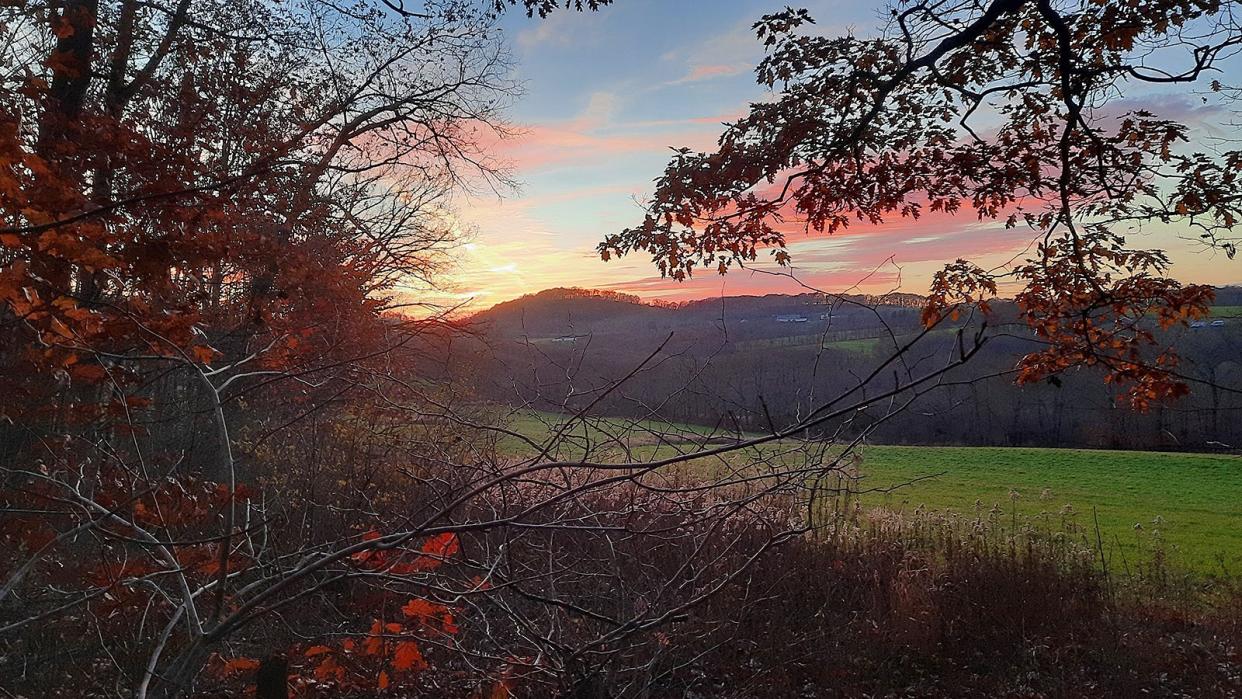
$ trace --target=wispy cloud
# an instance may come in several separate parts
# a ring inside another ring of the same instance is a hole
[[[584,108],[573,116],[562,120],[549,120],[522,128],[516,136],[496,141],[490,150],[513,166],[519,177],[550,166],[587,161],[597,163],[607,158],[655,153],[665,154],[670,147],[708,148],[713,144],[721,128],[720,123],[736,115],[730,114],[698,116],[679,119],[622,121],[617,118],[621,100],[614,92],[598,91],[590,95]]]
[[[555,47],[562,48],[577,45],[590,40],[590,36],[596,32],[606,18],[600,13],[584,13],[558,12],[538,21],[528,22],[526,27],[516,33],[514,42],[521,51],[529,53]]]
[[[748,71],[751,67],[746,64],[709,64],[691,66],[688,72],[681,78],[665,83],[667,85],[679,85],[700,82],[712,79],[737,75]]]

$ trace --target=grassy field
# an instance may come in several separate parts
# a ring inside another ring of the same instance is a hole
[[[891,344],[890,338],[871,337],[848,339],[832,339],[832,335],[826,336],[823,331],[815,333],[783,336],[771,338],[741,341],[733,343],[733,350],[738,351],[750,351],[784,347],[825,345],[824,346],[847,351],[870,351],[873,347],[877,347],[882,340]]]
[[[1112,553],[1117,568],[1147,556],[1161,539],[1174,565],[1206,573],[1242,572],[1242,457],[1223,455],[1027,448],[871,446],[864,453],[864,487],[879,487],[906,482],[918,476],[941,474],[886,495],[867,495],[863,501],[895,509],[919,506],[973,514],[978,500],[985,510],[999,504],[1008,514],[1015,505],[1021,515],[1036,516],[1045,511],[1054,524],[1065,504],[1076,510],[1077,523],[1093,530],[1096,513],[1106,550]]]
[[[999,506],[1006,521],[1016,512],[1025,522],[1059,527],[1067,504],[1075,514],[1068,518],[1088,532],[1094,544],[1096,518],[1105,550],[1118,571],[1148,558],[1157,547],[1164,549],[1173,567],[1209,574],[1242,573],[1242,456],[1224,455],[1066,449],[967,447],[914,447],[873,445],[864,447],[859,490],[870,491],[910,483],[889,493],[871,492],[861,495],[863,505],[901,511],[918,507],[969,514]],[[646,459],[692,449],[691,441],[707,433],[704,427],[608,419],[588,427],[580,425],[569,433],[589,443],[625,442],[632,458]],[[527,412],[514,415],[511,428],[538,441],[548,436],[560,418],[551,414]],[[509,438],[504,446],[516,453],[530,451]]]
[[[914,337],[915,333],[900,334],[895,337],[884,335],[873,337],[842,339],[833,339],[842,333],[839,331],[829,331],[827,335],[823,332],[735,342],[732,348],[736,351],[746,351],[782,347],[816,345],[843,351],[867,353],[879,349],[892,350],[897,345],[907,342]],[[938,328],[928,333],[928,339],[938,337],[950,337],[956,333],[956,328]]]

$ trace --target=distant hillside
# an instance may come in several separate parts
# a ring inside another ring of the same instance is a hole
[[[550,340],[581,336],[625,336],[629,341],[658,339],[672,332],[686,338],[719,333],[724,328],[734,340],[773,339],[829,329],[846,337],[856,337],[867,328],[881,329],[895,322],[902,326],[916,321],[925,297],[912,294],[830,296],[816,293],[718,297],[675,304],[645,302],[636,296],[608,291],[574,288],[554,288],[508,301],[474,315],[470,321],[493,337]]]
[[[575,287],[557,287],[547,289],[531,294],[526,294],[514,299],[499,303],[482,313],[498,312],[519,307],[551,304],[562,302],[584,301],[589,303],[598,301],[634,305],[645,305],[639,296],[612,291]]]
[[[461,343],[451,364],[479,397],[549,410],[580,409],[589,404],[603,414],[666,419],[707,425],[728,424],[756,431],[793,421],[825,397],[849,391],[861,377],[872,376],[866,391],[882,392],[900,374],[917,374],[948,361],[958,347],[956,329],[969,322],[971,337],[983,319],[969,313],[923,336],[920,307],[925,299],[913,294],[838,297],[819,294],[740,296],[697,300],[673,306],[647,304],[635,296],[581,289],[553,289],[500,304],[469,319],[476,342]],[[1160,342],[1176,346],[1183,356],[1180,370],[1197,381],[1190,396],[1175,405],[1140,415],[1128,409],[1116,386],[1105,386],[1090,368],[1067,372],[1055,382],[1016,386],[1010,373],[1022,356],[1038,348],[1012,302],[996,302],[987,323],[992,340],[969,365],[953,372],[950,387],[920,398],[912,411],[887,417],[885,403],[853,415],[835,428],[886,443],[1053,446],[1197,450],[1230,449],[1242,446],[1242,421],[1234,420],[1242,400],[1242,287],[1220,288],[1211,319],[1163,330],[1152,326]],[[897,346],[911,346],[901,362],[887,362]],[[613,381],[628,377],[615,391]]]
[[[606,339],[614,335],[631,344],[657,342],[671,332],[684,339],[727,333],[731,341],[763,340],[781,342],[787,338],[838,340],[865,338],[896,331],[913,331],[919,328],[919,313],[927,298],[911,293],[832,295],[818,293],[751,295],[708,298],[679,303],[647,302],[632,294],[581,288],[553,288],[501,303],[475,315],[467,321],[494,338],[548,340],[587,336]],[[1216,302],[1221,309],[1242,308],[1242,286],[1219,287]],[[1015,319],[1014,305],[1003,301],[994,304],[996,323]]]
[[[498,304],[473,316],[471,322],[500,337],[558,337],[563,335],[586,334],[605,329],[618,323],[646,317],[657,317],[668,309],[645,303],[637,296],[608,291],[577,288],[553,288]]]

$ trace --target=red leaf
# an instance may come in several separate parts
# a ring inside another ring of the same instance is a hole
[[[216,353],[214,349],[210,347],[199,345],[197,345],[192,348],[192,354],[195,360],[202,364],[206,365],[210,363]]]
[[[364,550],[353,554],[350,558],[357,563],[365,563],[378,552],[371,550]],[[365,533],[362,537],[363,541],[373,541],[379,539],[381,535],[376,530],[372,529]]]
[[[457,535],[453,533],[449,532],[437,535],[429,539],[423,544],[422,549],[423,553],[446,558],[453,556],[458,552],[460,547]]]
[[[436,604],[425,599],[411,599],[407,604],[402,607],[402,612],[408,617],[423,619],[431,618],[440,614],[445,608],[441,605]]]
[[[411,641],[403,641],[397,645],[393,658],[393,667],[400,671],[411,670],[417,672],[425,669],[427,665],[420,652],[417,645]]]
[[[255,659],[243,657],[238,657],[226,661],[222,669],[225,673],[230,674],[253,671],[259,667],[260,663]]]
[[[379,620],[375,620],[371,628],[370,633],[364,643],[363,649],[365,654],[370,655],[377,655],[381,653],[384,645],[383,639],[381,635],[383,630],[382,624]]]
[[[314,671],[315,678],[320,681],[325,681],[334,677],[340,680],[343,676],[345,669],[338,665],[333,656],[329,656],[317,666]]]

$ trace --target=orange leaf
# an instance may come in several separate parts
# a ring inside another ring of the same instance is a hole
[[[423,553],[447,558],[452,556],[457,553],[460,547],[456,534],[450,532],[437,535],[429,539],[423,544],[422,549]]]
[[[416,644],[411,641],[404,641],[398,644],[394,654],[392,663],[394,668],[402,671],[406,670],[421,671],[427,667],[426,663],[421,654]]]
[[[339,679],[343,672],[343,668],[340,667],[332,656],[329,656],[317,666],[314,671],[315,678],[320,681],[325,681],[335,676]]]
[[[387,671],[381,671],[378,676],[377,685],[378,689],[383,690],[389,688],[390,680]]]
[[[377,619],[373,624],[369,635],[365,641],[363,651],[368,655],[377,655],[381,653],[384,645],[383,640],[381,637],[382,631],[382,623]]]
[[[366,563],[372,556],[377,555],[377,552],[368,549],[352,554],[351,559],[359,563]],[[362,537],[363,541],[373,541],[380,538],[379,532],[373,529],[365,533]]]
[[[96,364],[83,364],[79,363],[74,365],[70,368],[69,372],[74,378],[78,378],[88,382],[92,382],[101,380],[107,376],[107,372],[104,367]]]
[[[252,671],[256,670],[260,665],[259,661],[251,658],[241,657],[237,657],[226,661],[223,668],[225,673],[236,673]]]
[[[323,645],[316,645],[307,649],[304,654],[307,657],[312,657],[331,652],[331,648]]]
[[[425,599],[411,599],[408,603],[401,608],[405,616],[422,619],[433,617],[439,614],[444,610],[443,606],[436,604]]]
[[[216,352],[213,348],[196,344],[191,351],[195,360],[202,364],[209,364]]]

